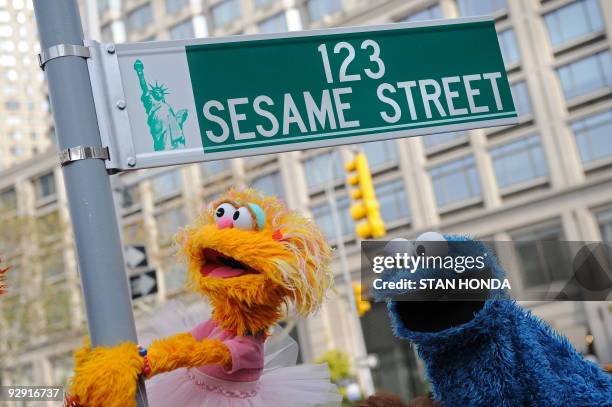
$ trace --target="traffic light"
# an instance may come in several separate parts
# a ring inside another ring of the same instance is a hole
[[[386,233],[385,225],[379,211],[380,206],[376,198],[375,192],[370,171],[368,164],[366,155],[362,153],[358,153],[352,161],[346,164],[346,168],[347,172],[355,172],[354,175],[349,176],[348,181],[350,185],[357,186],[357,189],[351,190],[351,198],[357,202],[350,208],[351,217],[355,220],[366,219],[355,227],[356,233],[360,238],[365,239],[372,237],[377,238],[383,237]]]
[[[353,285],[353,289],[358,315],[361,317],[371,309],[371,305],[369,301],[363,300],[361,296],[362,294],[362,288],[361,283],[355,282]]]

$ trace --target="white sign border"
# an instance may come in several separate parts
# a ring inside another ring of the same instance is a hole
[[[132,133],[127,110],[117,108],[116,103],[121,100],[125,101],[124,91],[119,69],[118,54],[122,57],[136,56],[150,54],[185,52],[185,46],[246,42],[262,40],[311,37],[325,35],[376,32],[409,28],[445,26],[465,23],[488,22],[495,23],[492,16],[478,16],[447,19],[395,23],[379,25],[331,28],[268,34],[238,35],[227,37],[214,37],[184,40],[113,44],[101,43],[94,41],[87,41],[86,45],[94,49],[95,57],[88,60],[97,113],[103,144],[109,147],[111,156],[106,169],[117,171],[168,166],[284,152],[359,143],[379,141],[422,135],[423,128],[431,129],[431,134],[474,129],[474,120],[465,123],[451,124],[433,127],[424,126],[417,129],[408,129],[372,134],[254,147],[222,152],[205,151],[201,148],[185,148],[172,151],[136,153],[132,139]],[[518,124],[518,116],[477,121],[479,128]],[[504,112],[503,115],[517,114],[515,112]],[[311,138],[322,137],[313,134]]]

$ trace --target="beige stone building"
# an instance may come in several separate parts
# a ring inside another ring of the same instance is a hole
[[[43,74],[39,69],[36,55],[39,51],[36,27],[31,3],[25,0],[1,0],[0,5],[0,170],[7,168],[15,163],[28,159],[35,155],[44,151],[52,144],[53,133]]]
[[[390,237],[413,237],[427,230],[471,234],[495,241],[556,240],[612,241],[612,7],[612,2],[601,0],[219,0],[99,0],[83,10],[92,38],[108,42],[159,40],[383,23],[487,14],[495,16],[499,38],[520,117],[519,125],[444,134],[362,145],[372,167],[376,189]],[[133,302],[140,328],[145,328],[149,310],[175,296],[195,301],[181,289],[185,270],[175,258],[171,238],[175,231],[229,185],[250,185],[284,198],[289,205],[312,216],[333,242],[334,235],[324,187],[333,182],[341,216],[342,230],[354,279],[359,279],[359,249],[348,210],[350,205],[341,161],[350,159],[350,148],[344,147],[332,156],[332,149],[312,150],[129,173],[117,176],[117,196],[121,195],[124,244],[146,245],[150,266],[157,271],[159,293]],[[56,250],[47,265],[39,272],[53,275],[44,289],[58,294],[52,307],[38,305],[40,335],[29,339],[17,354],[0,361],[6,382],[61,383],[70,368],[69,354],[84,331],[84,315],[70,233],[61,233],[54,242]],[[6,208],[36,219],[57,212],[58,229],[68,222],[66,200],[56,156],[51,153],[11,168],[0,175],[0,203]],[[581,352],[594,351],[601,361],[612,362],[612,306],[610,302],[554,302],[525,304],[570,338]],[[376,385],[408,397],[421,389],[420,371],[411,346],[393,339],[383,308],[377,305],[361,319],[368,353],[377,355],[380,365],[372,371]],[[349,308],[342,295],[344,286],[338,277],[338,292],[317,316],[297,323],[294,336],[299,340],[302,360],[314,360],[327,349],[338,348],[356,354],[356,327],[345,316]],[[553,262],[539,250],[522,251],[517,243],[514,254],[503,259],[513,286],[523,290],[554,282]],[[15,288],[2,305],[28,301],[27,278],[20,273]],[[26,260],[24,251],[15,250],[12,256],[21,271]]]

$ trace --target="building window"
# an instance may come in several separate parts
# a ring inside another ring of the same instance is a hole
[[[225,0],[217,4],[212,7],[212,15],[214,23],[216,27],[221,27],[226,25],[238,18],[242,15],[240,4],[240,0]]]
[[[410,216],[410,211],[408,203],[408,199],[403,181],[402,179],[398,179],[382,183],[376,186],[376,196],[380,206],[380,212],[385,222],[393,222],[401,220],[407,220]]]
[[[70,290],[66,287],[48,289],[46,293],[45,304],[47,331],[50,332],[54,332],[68,328],[70,324],[71,307],[70,300]]]
[[[448,143],[455,140],[467,140],[468,132],[458,131],[460,132],[451,132],[441,133],[426,135],[421,138],[426,148],[427,149]]]
[[[192,21],[193,20],[188,20],[173,26],[169,30],[170,38],[173,40],[189,39],[195,37],[194,27]]]
[[[114,38],[112,29],[112,25],[109,23],[101,27],[101,40],[104,42],[113,42]]]
[[[0,214],[10,211],[13,211],[17,209],[17,196],[15,187],[11,187],[0,191]]]
[[[101,15],[102,14],[109,10],[110,4],[110,0],[97,0],[97,3],[98,11]]]
[[[144,224],[143,220],[138,220],[134,222],[123,226],[123,244],[143,244],[146,240],[147,233],[145,231]]]
[[[612,208],[598,214],[597,218],[599,225],[603,242],[607,242],[608,243],[612,242]]]
[[[158,242],[162,245],[166,245],[171,243],[173,237],[180,227],[183,227],[186,221],[182,207],[175,207],[177,208],[168,209],[161,211],[155,216],[158,234]]]
[[[218,160],[216,161],[205,162],[200,164],[200,173],[202,177],[204,182],[206,183],[208,182],[208,178],[212,177],[216,177],[218,175],[230,170],[231,168],[231,160]]]
[[[186,276],[186,270],[184,265],[176,262],[174,258],[170,258],[166,264],[165,269],[163,275],[165,286],[166,291],[171,293],[173,292],[180,291],[184,287]]]
[[[170,14],[172,14],[176,13],[186,7],[189,2],[189,0],[166,0],[166,12]]]
[[[331,242],[335,242],[336,236],[330,205],[326,202],[318,205],[316,205],[311,207],[311,213],[314,221],[321,229],[326,238]],[[350,202],[347,196],[345,196],[337,199],[337,208],[340,224],[341,235],[345,238],[354,234],[354,223],[351,217],[349,208],[350,206]]]
[[[19,110],[20,108],[20,102],[18,101],[13,100],[9,100],[5,102],[5,108],[12,111]]]
[[[498,39],[503,59],[506,66],[511,65],[517,63],[520,59],[519,50],[517,42],[516,36],[513,29],[506,29],[498,34]]]
[[[22,364],[15,367],[9,368],[3,370],[3,385],[6,378],[7,384],[18,385],[27,384],[31,384],[35,383],[35,376],[34,369],[32,363],[28,363],[26,364]]]
[[[41,242],[54,242],[62,236],[62,225],[58,211],[55,210],[36,217],[33,231],[35,236],[37,236]]]
[[[280,172],[276,171],[253,179],[251,182],[251,186],[256,189],[262,192],[266,195],[276,196],[280,198],[284,197],[284,189]]]
[[[140,189],[139,184],[134,184],[126,186],[122,189],[122,208],[126,209],[141,205],[140,204]]]
[[[63,355],[56,356],[51,359],[51,363],[52,367],[54,383],[56,385],[67,386],[71,377],[72,377],[74,365],[73,361],[73,357],[71,353],[67,353]]]
[[[601,31],[604,27],[600,8],[597,0],[579,0],[559,8],[544,15],[544,19],[547,27],[551,43],[553,47],[557,47],[563,44],[591,33],[595,33]]]
[[[572,122],[571,127],[574,132],[576,140],[581,157],[583,163],[590,163],[602,159],[612,157],[612,144],[611,140],[612,130],[612,109],[603,113],[597,114]]]
[[[24,155],[25,153],[25,151],[23,147],[19,146],[13,146],[10,148],[11,154],[12,156],[16,157],[20,157]]]
[[[436,5],[429,7],[415,13],[411,14],[403,19],[402,21],[409,22],[428,20],[438,19],[443,18],[441,9],[439,5]]]
[[[55,196],[56,192],[55,180],[53,172],[49,172],[38,177],[33,180],[35,191],[36,200],[38,201],[47,199],[53,196]]]
[[[153,19],[153,10],[150,3],[141,6],[128,13],[127,18],[127,27],[129,31],[139,31],[143,29],[148,25],[152,23]]]
[[[370,143],[362,144],[363,149],[368,159],[368,163],[371,169],[375,169],[393,163],[397,161],[397,144],[395,140],[388,140],[386,141],[382,141]]]
[[[496,147],[490,150],[491,159],[492,159],[497,182],[501,189],[509,187],[548,175],[548,170],[543,150],[541,145],[539,136],[534,134],[518,140],[509,142]]]
[[[612,85],[612,54],[608,50],[587,57],[558,68],[557,73],[561,83],[564,93],[566,99],[569,100]]]
[[[14,57],[16,56],[8,55],[0,55],[0,65],[6,67],[13,67],[16,65],[17,61],[18,60]]]
[[[342,0],[308,0],[307,5],[308,10],[311,21],[315,22],[320,20],[329,15],[331,15],[339,11],[343,8]]]
[[[432,182],[438,207],[442,208],[449,205],[462,202],[472,198],[480,197],[481,190],[474,157],[472,155],[433,167],[429,172]]]
[[[265,20],[258,24],[258,29],[260,33],[266,33],[283,32],[287,31],[287,23],[285,13],[281,12]]]
[[[551,283],[555,281],[563,280],[569,277],[567,273],[570,268],[566,265],[571,264],[567,251],[567,246],[562,243],[565,239],[561,225],[557,224],[555,225],[549,225],[526,232],[511,234],[511,237],[514,242],[514,248],[523,279],[523,285],[527,288]]]
[[[532,106],[528,89],[526,81],[522,81],[511,84],[511,90],[517,113],[521,116],[531,114],[532,110]]]
[[[13,34],[13,30],[11,26],[7,25],[0,25],[0,37],[2,37],[7,38],[12,36]]]
[[[42,245],[41,249],[46,251],[46,253],[41,253],[44,259],[44,268],[45,278],[49,280],[54,280],[64,275],[65,265],[64,267],[63,251],[53,251],[47,246]]]
[[[304,171],[308,188],[311,189],[316,189],[325,187],[332,179],[335,181],[341,179],[344,173],[343,163],[339,154],[333,154],[334,160],[331,173],[329,160],[332,159],[332,152],[330,151],[325,153],[316,155],[304,160]]]
[[[171,170],[157,176],[152,179],[152,188],[153,194],[155,199],[163,199],[173,195],[180,194],[182,186],[182,181],[181,174],[179,170]]]
[[[256,7],[261,7],[266,6],[272,3],[275,0],[254,0],[254,3]]]
[[[494,14],[507,8],[507,0],[458,0],[459,15],[464,16],[470,16],[481,15]]]

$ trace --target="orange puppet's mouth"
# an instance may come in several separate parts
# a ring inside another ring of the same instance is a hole
[[[258,274],[257,271],[245,264],[229,256],[224,255],[217,251],[216,250],[207,248],[203,252],[205,260],[205,264],[202,265],[200,271],[203,277],[225,278],[229,278],[241,276],[247,274]]]

